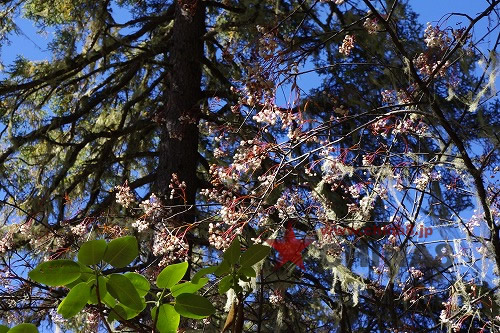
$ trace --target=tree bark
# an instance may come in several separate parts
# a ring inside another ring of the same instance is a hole
[[[169,214],[187,211],[178,215],[169,224],[176,226],[194,221],[194,208],[186,209],[195,203],[195,198],[198,187],[196,172],[198,160],[198,123],[200,115],[201,86],[202,70],[201,63],[204,53],[204,46],[202,38],[205,32],[205,10],[202,0],[178,0],[175,5],[175,19],[172,34],[172,43],[170,52],[166,55],[169,63],[170,72],[167,77],[167,85],[165,109],[157,115],[161,126],[161,134],[159,148],[159,162],[157,176],[153,189],[160,197],[164,204],[173,206],[184,205],[188,207],[178,207],[172,210]],[[180,182],[185,182],[186,186],[184,191],[176,191],[173,199],[169,198],[171,190],[169,186],[173,174],[177,175]]]

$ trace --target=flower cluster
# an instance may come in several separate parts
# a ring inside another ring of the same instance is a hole
[[[214,246],[216,249],[223,250],[227,248],[228,248],[231,243],[231,237],[228,237],[228,235],[224,233],[220,230],[221,223],[210,223],[209,226],[209,240],[210,244]]]
[[[214,157],[218,159],[225,157],[228,154],[225,151],[218,147],[216,147],[213,152]]]
[[[354,36],[348,35],[346,35],[341,46],[339,48],[339,52],[345,56],[349,56],[351,52],[351,51],[354,47],[354,44],[355,40]]]
[[[367,195],[362,198],[359,202],[359,207],[355,210],[356,214],[355,215],[355,219],[358,220],[365,221],[370,220],[371,211],[373,210],[377,196],[373,194],[371,195]],[[352,209],[352,205],[350,208]]]
[[[380,25],[378,23],[378,19],[376,18],[370,18],[370,17],[366,19],[363,25],[363,27],[367,30],[369,34],[373,34],[377,33],[380,29]]]
[[[9,233],[0,238],[2,239],[0,242],[0,254],[4,253],[12,248],[12,235],[13,234]]]
[[[153,193],[148,200],[146,200],[142,201],[139,205],[139,207],[143,209],[144,212],[146,217],[149,217],[154,218],[160,216],[161,213],[163,208],[161,203],[158,197]]]
[[[132,227],[136,229],[140,233],[148,229],[149,225],[149,222],[144,218],[140,218],[133,223],[132,222]]]
[[[362,190],[364,186],[362,183],[357,183],[359,184],[355,184],[348,187],[347,190],[350,195],[353,199],[356,199],[360,197],[361,190]]]
[[[188,255],[189,249],[188,245],[184,239],[173,235],[165,228],[164,230],[155,234],[153,248],[153,254],[156,256],[163,256],[159,264],[159,267],[163,267],[177,260],[185,260]]]
[[[290,199],[286,198],[288,197],[284,195],[279,198],[274,206],[278,211],[279,218],[283,219],[286,218],[290,217],[296,214],[296,210],[295,203],[299,202],[301,201],[298,195],[293,195]]]
[[[115,186],[114,190],[116,190],[116,202],[126,208],[128,208],[134,201],[135,203],[135,197],[130,188],[128,185],[127,180],[123,185],[119,185]]]
[[[226,167],[215,164],[211,164],[209,169],[210,177],[210,181],[213,186],[216,187],[226,183],[231,183],[237,179],[237,173],[232,171],[231,169]],[[201,194],[206,196],[210,198],[210,199],[214,201],[218,201],[219,194],[216,188],[210,189],[202,189]]]
[[[416,121],[412,119],[403,119],[405,120],[398,119],[394,128],[393,134],[404,134],[408,133],[411,134],[422,135],[426,133],[428,129],[428,125],[420,121]]]
[[[56,309],[51,309],[49,312],[50,317],[51,321],[58,325],[62,325],[66,323],[67,322],[62,315],[58,314]]]
[[[242,208],[234,202],[235,203],[228,203],[227,205],[223,205],[220,210],[219,213],[221,217],[223,222],[228,225],[233,225],[238,222],[244,220],[246,216],[246,214]]]
[[[201,195],[206,197],[209,201],[212,201],[222,203],[232,199],[233,197],[232,193],[229,191],[225,189],[221,190],[218,190],[217,188],[214,188],[210,189],[202,189],[200,192]]]
[[[273,33],[268,32],[264,26],[257,25],[257,30],[263,35],[259,39],[256,48],[260,57],[265,60],[270,60],[273,56],[278,46],[278,43]]]
[[[382,98],[382,102],[388,104],[392,104],[395,102],[396,98],[396,94],[394,90],[389,90],[385,89],[387,90],[382,90],[381,94]]]
[[[261,110],[252,118],[258,123],[263,123],[271,125],[275,125],[278,119],[282,119],[281,120],[282,129],[289,127],[296,118],[296,117],[293,113],[279,107],[269,101],[266,101]]]
[[[270,294],[269,298],[269,302],[274,306],[276,306],[282,304],[284,300],[282,293],[278,291],[274,291]]]
[[[415,185],[416,183],[416,188],[421,191],[425,190],[430,181],[439,181],[441,178],[441,173],[439,172],[433,172],[430,170],[424,170],[414,181]]]
[[[413,92],[415,88],[414,86],[411,86],[406,90],[401,89],[397,91],[397,99],[400,104],[408,104],[413,102],[412,93]]]
[[[186,185],[185,181],[180,181],[176,173],[173,173],[171,177],[171,183],[170,181],[169,188],[171,189],[170,198],[172,200],[176,197],[176,193],[178,193],[178,197],[179,197],[185,200],[185,193]]]
[[[85,221],[73,226],[71,226],[70,229],[73,234],[77,236],[82,236],[86,234],[87,232],[87,225],[85,222]]]
[[[439,70],[437,72],[438,75],[443,77],[447,75],[446,71],[449,66],[451,62],[447,61],[443,64],[441,60],[435,60],[430,54],[426,53],[420,53],[416,59],[413,60],[415,65],[422,75],[429,76],[436,71],[439,66]]]
[[[452,305],[450,301],[448,301],[442,303],[445,308],[445,309],[442,310],[440,314],[440,321],[441,323],[445,323],[449,322],[449,316]]]
[[[100,315],[99,311],[96,309],[91,308],[89,309],[85,309],[86,317],[85,325],[87,330],[90,331],[97,332],[98,330],[99,321]]]
[[[388,116],[379,120],[378,120],[371,125],[371,128],[372,134],[377,135],[381,135],[384,137],[386,137],[390,131],[389,120]],[[372,163],[367,163],[370,164]]]
[[[332,156],[327,156],[322,164],[321,168],[323,175],[323,180],[327,183],[334,184],[346,176],[352,176],[354,171],[353,167],[345,164],[343,162],[340,158]]]
[[[387,188],[386,188],[379,183],[374,186],[373,191],[375,193],[383,200],[387,200],[388,198],[388,192]]]
[[[416,183],[416,188],[420,191],[424,191],[430,181],[430,173],[426,172],[422,172],[419,177],[417,177],[414,181],[415,185]]]
[[[411,303],[415,303],[417,299],[418,295],[418,289],[412,287],[403,292],[403,299],[404,301],[408,301]]]
[[[20,224],[18,229],[20,234],[29,237],[30,235],[30,233],[32,229],[33,224],[33,220],[31,219],[26,222],[21,224]]]
[[[372,134],[376,135],[380,135],[385,138],[392,132],[393,135],[402,134],[413,134],[421,136],[425,134],[429,129],[428,125],[421,120],[416,115],[412,114],[411,118],[405,118],[403,119],[397,118],[392,121],[390,117],[386,117],[376,121],[370,126]],[[372,163],[367,163],[368,166]]]
[[[249,170],[254,170],[261,166],[261,162],[266,158],[266,153],[268,145],[269,144],[261,143],[258,140],[254,139],[255,140],[241,141],[240,146],[237,153],[235,153],[233,159],[234,159],[233,166],[237,172],[245,172]]]
[[[427,21],[427,26],[424,33],[424,41],[428,47],[434,47],[438,48],[443,49],[447,48],[451,40],[447,34],[438,27],[433,27],[431,23]]]
[[[479,227],[480,226],[482,221],[484,221],[484,213],[480,214],[478,214],[476,210],[475,210],[473,215],[471,217],[467,223],[466,221],[463,231],[467,231],[467,229],[471,231],[474,230],[475,227]]]
[[[403,191],[404,189],[404,187],[402,177],[400,173],[395,173],[392,177],[393,180],[397,182],[394,184],[394,188],[399,191]]]

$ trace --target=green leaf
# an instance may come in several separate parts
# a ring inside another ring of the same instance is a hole
[[[145,277],[140,274],[133,272],[129,272],[124,274],[124,276],[128,278],[132,283],[141,297],[145,296],[149,291],[151,286],[149,282]]]
[[[107,246],[106,251],[104,255],[104,260],[108,263],[114,267],[119,268],[124,267],[131,263],[138,255],[138,244],[136,238],[132,236],[127,236],[118,238],[111,241]]]
[[[114,308],[117,302],[116,301],[114,297],[109,293],[107,293],[102,300],[104,304],[105,304],[110,308]]]
[[[44,262],[40,264],[33,270],[28,273],[28,276],[33,280],[40,283],[50,286],[62,286],[72,282],[79,278],[81,274],[80,267],[77,263],[70,260],[62,259],[60,260],[55,260]]]
[[[93,278],[95,278],[95,273],[93,270],[86,266],[80,263],[78,263],[80,267],[80,270],[81,274],[79,278],[82,282],[86,282]]]
[[[271,248],[267,246],[263,245],[260,245],[256,244],[258,245],[253,245],[248,248],[248,250],[243,253],[241,257],[240,264],[243,267],[249,267],[259,262],[268,256],[270,252]]]
[[[247,277],[256,277],[256,273],[254,269],[250,266],[243,266],[245,267],[241,267],[238,271],[238,273],[242,274]]]
[[[200,319],[207,317],[215,313],[215,309],[208,299],[204,298],[204,297],[192,294],[181,294],[176,298],[176,302],[174,307],[177,313],[187,318]]]
[[[242,274],[240,274],[239,277],[240,280],[245,282],[249,282],[251,279],[248,277]]]
[[[241,253],[241,246],[239,241],[237,237],[236,237],[231,244],[224,253],[224,261],[228,262],[230,266],[232,266],[237,263],[240,257]]]
[[[138,315],[143,311],[146,306],[146,304],[144,300],[143,303],[142,310],[132,309],[120,303],[113,307],[114,313],[113,310],[108,318],[109,321],[116,320],[118,321],[123,319],[128,320],[132,319]]]
[[[66,288],[71,289],[78,284],[82,282],[86,282],[84,281],[79,278],[78,279],[70,283],[64,285]]]
[[[112,308],[112,310],[108,316],[108,322],[111,322],[115,320],[118,321],[123,320],[127,320],[127,313],[123,305],[119,304],[118,304]]]
[[[70,283],[65,284],[64,286],[70,289],[82,282],[87,282],[91,280],[91,279],[95,279],[95,273],[93,270],[86,266],[78,262],[77,263],[80,267],[80,269],[81,275],[74,281]]]
[[[122,275],[118,274],[111,274],[107,283],[107,289],[110,294],[117,299],[126,306],[132,309],[137,310],[142,310],[142,301],[136,289],[130,280],[126,277]]]
[[[157,277],[156,284],[159,288],[171,288],[180,281],[185,274],[188,268],[188,262],[184,262],[182,263],[170,265],[164,268]]]
[[[83,264],[88,266],[97,264],[102,260],[107,249],[107,245],[106,241],[101,239],[102,240],[92,240],[84,243],[80,248],[78,255],[78,261]]]
[[[180,316],[175,310],[173,306],[166,304],[162,304],[159,308],[153,307],[151,311],[151,315],[154,321],[158,313],[158,318],[156,324],[156,328],[162,333],[176,333],[180,322]]]
[[[10,328],[9,327],[4,325],[0,325],[0,333],[4,333],[8,332]]]
[[[230,271],[231,266],[229,264],[225,259],[221,264],[217,266],[217,268],[214,273],[218,277],[223,275],[229,273]]]
[[[221,295],[227,292],[231,287],[233,283],[233,277],[232,275],[228,275],[219,281],[218,290],[219,290],[219,294],[221,294]]]
[[[98,278],[99,296],[102,303],[104,301],[103,300],[108,293],[106,286],[107,280],[104,276],[99,276]],[[99,303],[96,292],[97,290],[96,280],[92,280],[91,282],[87,282],[90,288],[90,292],[89,303],[94,305]]]
[[[217,270],[218,266],[212,266],[201,269],[200,271],[199,271],[192,277],[191,282],[196,283],[197,283],[199,279],[203,276],[208,274],[212,274]]]
[[[37,333],[39,332],[36,326],[32,324],[28,323],[24,323],[16,326],[7,331],[9,333]]]
[[[198,280],[198,283],[188,282],[176,285],[171,288],[172,296],[176,297],[181,294],[184,293],[193,293],[197,291],[203,287],[208,281],[208,278],[202,278]]]
[[[57,312],[67,319],[71,318],[80,312],[84,308],[88,301],[90,296],[90,287],[86,282],[82,282],[71,289],[67,296],[63,300],[58,307]]]
[[[140,310],[135,310],[128,307],[122,304],[121,304],[122,306],[125,310],[127,314],[127,320],[131,319],[135,317],[141,313],[146,307],[146,304],[145,299],[141,298],[142,306]]]

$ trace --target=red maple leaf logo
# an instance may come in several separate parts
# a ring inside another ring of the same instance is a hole
[[[267,240],[267,243],[271,245],[275,250],[279,252],[280,257],[279,262],[276,267],[276,270],[285,264],[290,261],[305,271],[301,253],[306,247],[312,243],[312,240],[301,239],[297,239],[293,230],[291,224],[288,224],[285,234],[284,238],[280,240]]]

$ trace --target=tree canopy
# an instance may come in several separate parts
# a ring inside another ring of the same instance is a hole
[[[0,3],[0,38],[5,52],[21,18],[32,21],[40,32],[50,33],[50,59],[37,61],[21,54],[0,73],[0,257],[1,261],[0,312],[5,331],[22,332],[59,328],[76,332],[174,332],[178,329],[235,332],[373,332],[500,331],[500,227],[498,147],[500,143],[497,92],[500,0],[484,1],[483,11],[474,16],[453,12],[422,27],[409,1],[321,0],[187,0],[165,1],[7,0]],[[304,77],[314,75],[314,88],[303,88]],[[477,24],[489,22],[483,35],[476,32]]]

